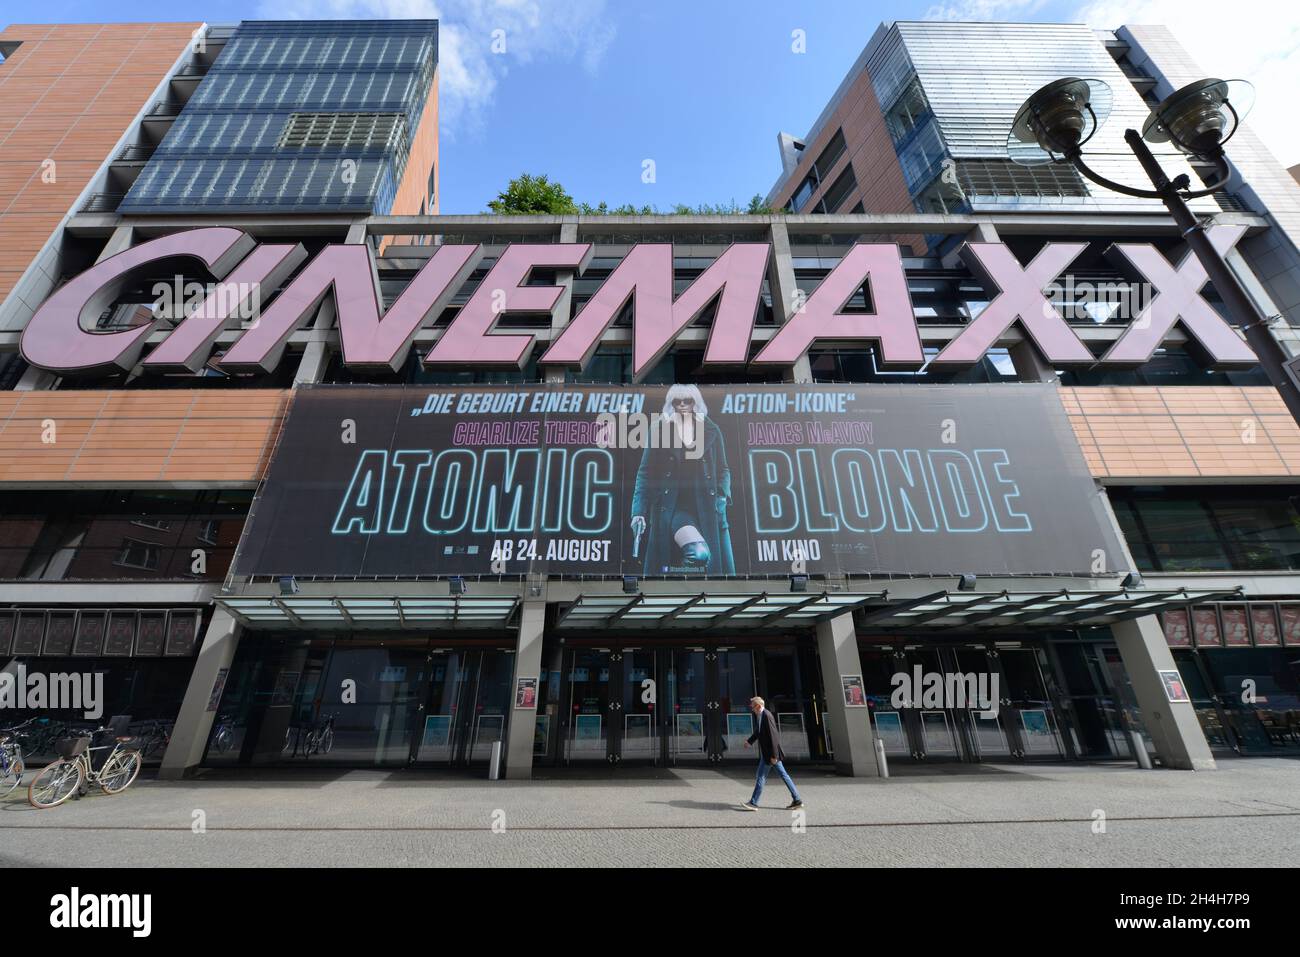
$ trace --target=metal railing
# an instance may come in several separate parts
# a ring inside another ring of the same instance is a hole
[[[119,205],[125,197],[125,193],[95,193],[90,196],[82,206],[80,211],[84,213],[111,213],[116,212]]]
[[[1257,212],[1236,193],[1218,192],[1213,194],[1216,202],[1222,210],[1230,212],[1241,212],[1253,214]]]
[[[120,152],[116,158],[116,162],[144,162],[150,159],[158,147],[151,145],[128,145]]]

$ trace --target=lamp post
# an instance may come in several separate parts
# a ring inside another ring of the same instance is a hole
[[[1300,424],[1300,379],[1281,345],[1269,332],[1270,317],[1263,315],[1206,232],[1204,222],[1188,207],[1188,200],[1222,191],[1231,176],[1223,146],[1236,131],[1249,103],[1251,88],[1247,81],[1206,79],[1187,85],[1163,100],[1153,111],[1140,132],[1128,128],[1124,137],[1154,187],[1148,190],[1117,183],[1092,170],[1083,159],[1083,148],[1109,113],[1110,89],[1102,80],[1069,77],[1049,83],[1033,94],[1018,111],[1008,141],[1008,154],[1014,161],[1027,165],[1068,161],[1086,178],[1110,190],[1130,196],[1162,200],[1223,301],[1231,320],[1237,325],[1295,420]],[[1169,179],[1146,143],[1171,142],[1181,152],[1215,163],[1216,180],[1206,188],[1194,191],[1186,173]]]

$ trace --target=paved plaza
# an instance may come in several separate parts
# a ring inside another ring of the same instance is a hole
[[[305,769],[206,772],[196,779],[173,783],[143,778],[118,797],[95,792],[52,810],[31,809],[22,790],[0,801],[0,863],[11,866],[83,865],[96,866],[674,866],[839,866],[1292,866],[1300,856],[1300,761],[1283,759],[1224,760],[1216,772],[1144,771],[1124,765],[898,767],[890,780],[845,778],[806,769],[794,775],[808,807],[802,821],[783,809],[789,798],[778,780],[770,780],[759,814],[738,810],[753,785],[749,769],[656,771],[623,769],[613,775],[550,771],[530,782],[489,781],[477,776],[400,771]]]

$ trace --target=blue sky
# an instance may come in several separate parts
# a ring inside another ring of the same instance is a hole
[[[801,5],[765,0],[251,0],[122,0],[109,7],[101,0],[44,0],[38,8],[41,22],[188,20],[219,22],[282,17],[437,16],[442,22],[442,212],[479,212],[508,180],[521,172],[548,173],[581,201],[659,205],[738,202],[768,191],[778,174],[777,131],[804,135],[882,19],[954,18],[1081,21],[1112,26],[1122,22],[1168,22],[1210,73],[1244,75],[1281,100],[1300,92],[1300,32],[1295,13],[1257,0],[1238,0],[1245,21],[1232,28],[1209,19],[1216,5],[1208,0],[965,0],[877,3],[864,0],[821,0]],[[1269,122],[1273,98],[1261,94],[1254,125],[1286,165],[1300,162],[1300,143],[1280,116],[1276,134]],[[805,31],[806,53],[792,51],[794,30]],[[655,163],[655,183],[642,182],[643,161]],[[1258,28],[1267,11],[1269,30]]]

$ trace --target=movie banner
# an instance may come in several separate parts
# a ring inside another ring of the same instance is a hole
[[[236,559],[237,576],[617,575],[711,577],[841,573],[1114,575],[1123,555],[1054,387],[1046,385],[788,385],[724,386],[312,387],[296,390],[279,443]]]

